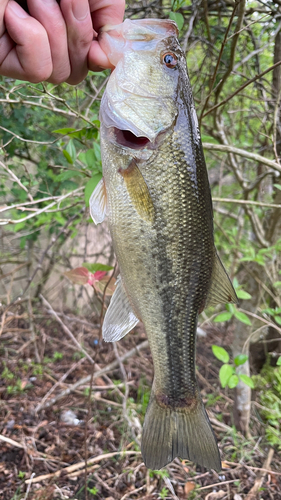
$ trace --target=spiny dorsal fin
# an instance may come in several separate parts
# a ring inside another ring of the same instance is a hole
[[[126,185],[127,190],[133,205],[136,210],[141,218],[146,221],[150,223],[154,221],[155,212],[152,200],[146,183],[135,161],[136,160],[132,160],[129,165],[127,169],[120,169],[119,172],[122,176]]]
[[[105,186],[104,179],[102,178],[97,185],[92,194],[89,201],[90,211],[91,216],[93,220],[96,224],[103,222],[104,219],[106,214],[106,191]]]
[[[111,301],[105,315],[102,330],[103,339],[107,342],[112,342],[117,341],[124,337],[128,332],[132,330],[139,320],[135,315],[130,304],[127,296],[120,275],[117,279],[117,286],[111,299]]]
[[[228,275],[219,257],[215,251],[215,259],[213,271],[212,276],[212,281],[210,290],[207,299],[206,304],[207,306],[227,303],[231,302],[234,303],[238,303],[238,299],[235,291]]]

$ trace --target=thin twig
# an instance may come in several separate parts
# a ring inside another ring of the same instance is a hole
[[[36,483],[40,482],[44,480],[56,477],[60,477],[62,474],[64,478],[68,473],[81,469],[85,467],[85,461],[77,463],[59,470],[54,473],[43,475],[33,478],[27,479],[24,484]],[[92,458],[88,460],[88,465],[90,465],[119,455],[121,456],[134,455],[141,455],[141,452],[137,451],[119,451],[115,452],[104,454]]]
[[[263,481],[266,474],[266,472],[262,471],[257,477],[253,486],[246,497],[245,500],[255,500],[257,497],[259,491],[262,486]],[[269,468],[274,455],[274,449],[270,448],[268,455],[263,465],[263,468],[267,470]]]
[[[49,401],[42,405],[41,404],[37,406],[36,411],[37,411],[53,406],[58,401],[73,392],[82,385],[88,384],[91,379],[91,375],[88,375],[69,387],[65,390],[60,393],[55,397]],[[144,340],[141,344],[127,352],[119,359],[123,362],[134,355],[140,352],[140,350],[145,349],[149,346],[148,340]],[[106,373],[111,371],[116,368],[119,364],[117,360],[116,360],[94,373],[93,378],[94,379],[103,375]]]
[[[14,220],[15,219],[0,219],[0,225],[15,224],[19,224],[17,223],[23,222],[41,214],[45,212],[53,206],[57,204],[71,196],[76,194],[84,190],[84,186],[82,186],[68,193],[61,196],[55,201],[51,203],[45,207],[41,209],[38,209],[38,211],[34,212],[23,218]]]
[[[272,208],[281,208],[281,205],[266,203],[262,202],[258,202],[249,200],[245,200],[226,198],[221,198],[213,197],[212,200],[216,202],[234,203],[235,204],[247,205],[260,206]]]
[[[69,329],[62,321],[53,309],[49,302],[44,298],[42,294],[39,295],[43,302],[49,309],[50,312],[61,325],[63,329],[71,339],[77,347],[87,358],[93,365],[95,362],[92,358],[77,340],[73,334]]]
[[[230,100],[236,95],[249,85],[262,77],[269,72],[273,70],[281,64],[281,61],[278,61],[278,62],[271,66],[266,70],[249,80],[244,84],[240,87],[233,93],[222,101],[214,106],[204,113],[203,118],[216,109],[227,103]]]
[[[227,29],[226,28],[224,39],[221,46],[216,65],[210,84],[209,94],[208,94],[202,109],[199,120],[199,124],[201,125],[202,118],[205,116],[204,111],[206,108],[213,90],[214,84],[218,70],[222,56],[225,45],[227,41],[228,34],[230,30],[238,4],[239,3],[235,4],[229,21]]]

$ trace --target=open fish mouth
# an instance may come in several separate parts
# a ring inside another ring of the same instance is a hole
[[[115,126],[113,129],[114,138],[114,142],[118,145],[132,149],[137,150],[138,150],[142,149],[146,147],[150,147],[150,150],[153,146],[153,145],[149,139],[145,136],[137,136],[132,132],[129,130],[125,130],[119,129]]]
[[[171,127],[158,131],[153,138],[154,139],[148,137],[144,134],[136,135],[132,130],[128,129],[122,129],[114,126],[107,128],[105,133],[108,140],[117,146],[133,150],[151,150],[149,151],[155,150],[163,143],[172,132],[174,125],[175,121]]]

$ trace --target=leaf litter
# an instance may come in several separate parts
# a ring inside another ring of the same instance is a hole
[[[219,474],[178,459],[161,471],[148,471],[143,463],[139,448],[141,430],[153,375],[151,355],[148,346],[122,361],[125,355],[147,339],[141,326],[118,343],[118,359],[113,345],[104,343],[99,337],[99,318],[94,314],[88,318],[80,318],[67,311],[61,314],[61,319],[94,361],[94,366],[65,334],[61,324],[42,306],[34,305],[34,320],[37,333],[36,346],[40,361],[36,361],[34,344],[30,340],[25,304],[15,304],[9,308],[9,314],[14,316],[4,329],[1,337],[0,402],[1,419],[0,436],[0,500],[28,500],[68,499],[109,500],[173,498],[184,499],[245,499],[258,486],[257,497],[264,500],[280,498],[281,487],[280,458],[277,451],[272,452],[263,437],[264,431],[259,418],[253,418],[251,431],[253,438],[246,438],[234,430],[232,423],[233,407],[233,391],[220,388],[218,379],[220,363],[212,354],[212,345],[219,345],[227,350],[231,342],[231,333],[214,326],[207,328],[207,337],[198,337],[197,361],[200,389],[218,439],[224,467]],[[66,394],[67,390],[93,373],[109,366],[114,366],[111,370],[93,379],[91,389],[89,381]],[[39,408],[44,397],[45,403],[64,391],[66,395],[48,407]],[[267,469],[263,467],[270,452],[272,456]],[[86,461],[87,465],[87,495],[85,491]]]

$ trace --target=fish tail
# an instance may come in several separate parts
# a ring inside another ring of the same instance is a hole
[[[201,399],[200,395],[188,406],[184,407],[180,405],[176,408],[163,404],[163,399],[159,405],[153,389],[152,391],[149,404],[146,413],[142,437],[142,455],[146,466],[151,469],[156,470],[160,469],[169,463],[176,457],[189,460],[210,469],[215,469],[218,473],[221,469],[221,461],[216,439],[208,417]]]

